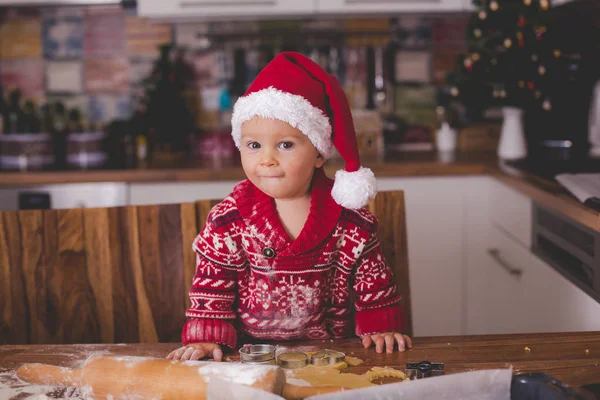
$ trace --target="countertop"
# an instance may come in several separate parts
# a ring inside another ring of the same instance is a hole
[[[245,178],[239,158],[233,159],[195,161],[191,160],[172,163],[157,163],[138,168],[94,170],[84,171],[77,170],[49,171],[11,172],[6,171],[0,172],[0,186],[12,186],[69,183],[92,182],[174,182],[220,180],[241,180]],[[443,160],[434,152],[390,153],[378,158],[372,157],[361,157],[362,164],[372,169],[376,176],[381,177],[436,175],[468,175],[485,173],[491,160],[495,160],[495,155],[488,153],[457,153],[453,160]],[[338,160],[329,160],[324,167],[329,176],[333,176],[337,170],[343,167],[343,163]]]
[[[477,370],[513,367],[513,373],[517,374],[527,372],[544,372],[572,386],[577,386],[600,382],[600,332],[588,333],[527,334],[511,335],[468,336],[414,338],[413,349],[403,353],[385,354],[377,354],[373,348],[364,349],[357,339],[348,339],[333,341],[282,342],[278,344],[289,350],[313,351],[326,348],[334,349],[364,360],[364,364],[350,368],[348,372],[363,373],[374,366],[388,366],[404,371],[407,362],[418,362],[424,360],[445,363],[445,373],[449,374]],[[8,345],[0,346],[0,389],[9,390],[7,382],[14,377],[14,370],[23,363],[42,363],[72,367],[96,352],[108,352],[120,355],[131,355],[163,358],[172,350],[180,345],[175,343],[157,344],[87,345]],[[65,396],[65,389],[51,392],[55,396]]]
[[[457,152],[452,159],[445,159],[436,152],[397,152],[387,153],[381,157],[361,157],[362,164],[372,169],[376,177],[468,176],[473,175],[490,175],[540,203],[566,215],[578,222],[600,232],[600,212],[583,205],[565,189],[555,182],[540,178],[518,170],[501,166],[494,152]],[[0,187],[41,185],[65,183],[100,182],[125,182],[130,183],[241,180],[245,178],[239,159],[229,160],[197,161],[182,161],[175,163],[150,165],[144,168],[77,171],[11,172],[0,172]],[[324,165],[327,175],[333,177],[337,170],[343,168],[343,162],[331,160]]]

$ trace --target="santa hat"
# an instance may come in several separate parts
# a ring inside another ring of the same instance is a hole
[[[305,134],[325,159],[331,157],[334,145],[346,164],[344,169],[336,172],[332,195],[333,199],[342,206],[351,209],[356,209],[366,206],[376,193],[376,180],[371,170],[360,166],[359,155],[352,115],[346,96],[337,79],[307,57],[295,52],[284,52],[278,54],[259,74],[243,96],[238,99],[234,106],[232,118],[232,135],[237,147],[240,148],[241,128],[243,123],[257,116],[284,121]]]

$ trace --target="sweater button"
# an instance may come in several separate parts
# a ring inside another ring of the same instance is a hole
[[[267,247],[263,249],[263,255],[268,258],[273,258],[275,257],[275,253],[274,249],[270,247]]]

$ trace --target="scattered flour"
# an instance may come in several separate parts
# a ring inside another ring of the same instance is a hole
[[[4,400],[15,399],[33,399],[38,400],[68,398],[82,398],[81,394],[77,389],[68,387],[57,386],[35,385],[22,381],[17,375],[15,371],[9,371],[7,372],[0,372],[0,399]]]
[[[183,364],[187,365],[198,366],[198,373],[205,377],[206,382],[209,382],[211,377],[217,377],[226,381],[246,385],[251,385],[255,383],[269,371],[278,367],[274,366],[263,365],[259,366],[244,364],[218,363],[212,362],[185,361]]]

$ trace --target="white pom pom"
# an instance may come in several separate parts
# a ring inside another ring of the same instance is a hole
[[[359,209],[367,205],[370,199],[374,198],[376,194],[376,180],[372,170],[362,167],[358,171],[352,172],[348,172],[344,170],[339,170],[336,172],[335,179],[331,194],[334,200],[343,207],[350,209]]]

